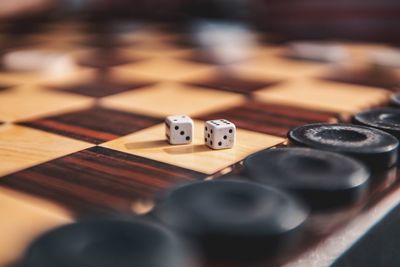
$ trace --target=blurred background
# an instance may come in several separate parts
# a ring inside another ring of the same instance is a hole
[[[0,0],[0,17],[3,21],[32,19],[43,20],[54,19],[73,15],[92,19],[105,20],[116,18],[125,18],[145,20],[159,20],[166,23],[180,23],[198,18],[222,19],[227,20],[243,20],[260,29],[287,35],[291,38],[342,38],[347,39],[383,41],[398,43],[400,30],[400,0],[338,0],[334,1],[314,0],[194,0],[190,1],[180,0],[146,0],[140,1],[118,0]]]

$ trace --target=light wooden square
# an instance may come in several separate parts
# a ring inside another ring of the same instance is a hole
[[[33,129],[26,127],[6,124],[1,126],[0,127],[0,174],[1,176],[45,162],[56,158],[88,148],[92,146],[92,144],[53,134],[38,130]]]
[[[136,30],[117,34],[117,37],[119,41],[143,45],[165,44],[172,43],[178,40],[181,34],[170,33],[163,31],[158,27],[153,25],[144,25],[139,29],[134,29]]]
[[[20,259],[27,246],[36,238],[41,234],[53,228],[67,223],[72,222],[72,216],[66,211],[60,207],[53,204],[29,195],[2,187],[0,187],[0,208],[1,212],[0,219],[0,224],[2,243],[0,251],[0,266],[11,266],[11,264]]]
[[[54,30],[49,32],[43,33],[39,33],[30,35],[31,40],[41,42],[46,45],[51,44],[56,44],[54,43],[62,44],[60,45],[70,42],[70,43],[74,41],[76,46],[77,44],[75,43],[79,42],[87,41],[94,37],[94,35],[89,34],[70,29],[62,29],[58,30]]]
[[[380,105],[388,101],[389,96],[389,92],[382,89],[355,85],[307,79],[297,79],[258,91],[254,93],[255,98],[261,101],[269,103],[275,103],[299,107],[317,110],[327,111],[340,113],[345,117],[365,109]]]
[[[94,146],[92,144],[65,137],[26,127],[8,124],[0,126],[0,175],[5,175],[23,169],[63,156]]]
[[[217,111],[238,105],[245,101],[245,97],[239,94],[195,87],[188,86],[172,82],[165,82],[156,85],[126,92],[103,98],[100,102],[101,105],[111,108],[116,109],[159,117],[165,117],[169,115],[180,114],[185,114],[190,116],[194,116]]]
[[[46,90],[42,90],[36,87],[22,87],[17,89],[4,91],[0,93],[0,121],[4,121],[9,122],[25,120],[76,110],[91,106],[94,100],[89,97],[59,92],[50,91]]]
[[[50,84],[61,84],[72,81],[77,81],[91,77],[94,77],[95,73],[94,69],[72,66],[72,68],[64,69],[52,69],[48,71],[39,72],[4,72],[0,73],[0,83],[4,83],[16,85],[27,85]],[[74,56],[71,54],[72,58]]]
[[[160,124],[103,144],[101,146],[155,160],[193,170],[208,174],[212,174],[221,170],[241,160],[247,156],[257,151],[268,148],[283,142],[283,138],[273,136],[254,132],[237,128],[236,143],[232,149],[218,150],[213,150],[207,147],[204,143],[203,129],[204,125],[201,121],[195,121],[195,130],[193,143],[186,145],[169,145],[165,139],[165,124]]]
[[[173,57],[180,57],[187,56],[193,53],[193,49],[184,48],[171,45],[163,44],[147,44],[145,45],[135,45],[131,48],[121,48],[120,51],[124,54],[129,57],[144,58],[152,58]]]
[[[205,64],[190,62],[187,61],[161,57],[161,58],[150,59],[145,61],[141,61],[136,63],[128,64],[119,67],[115,67],[112,71],[120,72],[120,75],[124,76],[141,77],[149,79],[158,80],[170,80],[185,81],[205,76],[209,74],[215,73],[216,69],[215,67]]]
[[[364,65],[370,63],[372,53],[375,51],[389,48],[389,46],[385,44],[381,43],[368,43],[350,42],[348,43],[342,43],[342,47],[343,47],[348,51],[349,55],[349,57],[347,61],[351,64],[360,64]]]
[[[298,61],[280,58],[273,53],[272,54],[258,57],[253,59],[230,66],[230,70],[234,73],[236,73],[242,76],[247,76],[248,78],[261,80],[266,79],[285,79],[301,77],[316,77],[326,72],[327,70],[327,66],[321,63],[318,63]]]

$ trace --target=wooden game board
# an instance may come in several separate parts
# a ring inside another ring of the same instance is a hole
[[[214,179],[235,169],[246,156],[263,149],[284,145],[287,131],[293,127],[313,122],[334,122],[348,120],[354,113],[373,107],[387,104],[393,84],[400,84],[400,70],[392,69],[373,77],[365,69],[368,51],[379,48],[381,44],[340,44],[352,52],[348,62],[337,65],[321,62],[291,59],[283,55],[286,48],[264,33],[254,32],[256,42],[247,47],[246,54],[238,58],[227,56],[220,58],[212,45],[205,47],[196,45],[184,31],[173,31],[161,25],[150,25],[128,28],[123,31],[95,31],[83,22],[56,22],[46,24],[25,33],[13,33],[11,24],[0,31],[0,48],[3,53],[17,49],[56,49],[68,53],[78,63],[74,69],[64,73],[11,72],[3,68],[0,73],[0,266],[16,266],[19,258],[31,240],[53,227],[90,216],[118,213],[139,214],[150,211],[155,194],[178,183],[209,179]],[[331,262],[400,200],[400,190],[393,186],[377,203],[364,210],[349,223],[287,263],[286,266],[325,266]],[[226,118],[238,126],[237,145],[232,150],[212,151],[202,144],[202,119]],[[197,120],[194,144],[170,147],[164,139],[163,118],[172,114],[187,114]],[[389,85],[386,78],[389,72],[392,80]]]

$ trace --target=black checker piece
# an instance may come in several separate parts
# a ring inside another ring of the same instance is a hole
[[[45,234],[35,241],[27,250],[22,266],[27,267],[123,267],[187,267],[187,263],[179,242],[172,233],[160,226],[142,221],[112,220],[103,219],[103,220],[90,221],[75,223],[60,227]]]
[[[385,171],[395,165],[397,161],[397,154],[399,143],[395,137],[383,131],[368,127],[349,124],[323,124],[317,123],[315,124],[310,124],[298,127],[290,131],[288,134],[289,141],[291,145],[296,145],[346,154],[355,158],[365,163],[368,168],[373,172]]]
[[[314,210],[321,210],[325,211],[350,206],[355,204],[362,200],[368,190],[370,172],[361,162],[340,154],[308,148],[279,148],[260,151],[246,158],[244,162],[244,173],[254,181],[263,184],[281,188],[289,191],[297,195],[302,199]]]
[[[400,109],[392,108],[379,108],[367,111],[356,114],[353,119],[354,123],[375,128],[382,130],[391,134],[399,139],[400,137]]]
[[[391,96],[391,104],[396,107],[400,107],[400,93],[396,94],[395,94]]]
[[[278,256],[287,251],[296,244],[302,232],[302,227],[308,216],[308,211],[303,205],[290,195],[279,190],[249,182],[220,180],[194,183],[178,187],[170,191],[160,199],[153,212],[154,216],[163,223],[176,231],[186,235],[200,247],[204,256],[209,260],[223,262],[248,263],[266,259],[270,256]]]

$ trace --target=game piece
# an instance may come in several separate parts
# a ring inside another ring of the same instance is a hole
[[[391,97],[391,104],[396,107],[400,107],[400,95],[399,93],[397,94],[393,94]]]
[[[138,220],[131,221],[125,220],[110,220],[105,219],[93,221],[84,221],[60,227],[45,234],[33,242],[26,252],[23,262],[23,267],[68,267],[72,266],[77,267],[129,267],[133,266],[148,267],[188,267],[188,259],[180,242],[172,233],[160,226],[155,224]]]
[[[353,121],[358,124],[375,128],[382,130],[391,134],[399,139],[400,137],[400,109],[392,108],[378,108],[359,113],[354,116]]]
[[[384,67],[395,68],[400,68],[400,49],[392,48],[388,47],[386,48],[378,49],[370,52],[370,55],[369,60],[375,65]]]
[[[27,72],[31,71],[44,72],[54,72],[58,73],[71,71],[75,67],[75,63],[71,56],[65,53],[59,51],[51,50],[35,49],[30,50],[18,50],[9,52],[4,54],[1,60],[1,62],[4,68],[11,71],[16,71]]]
[[[204,140],[207,146],[213,149],[224,149],[233,147],[235,142],[236,128],[233,123],[223,119],[217,120],[210,120],[205,122],[204,133]]]
[[[324,124],[316,123],[298,127],[290,131],[288,134],[289,141],[291,145],[305,146],[318,149],[341,153],[354,157],[365,163],[370,169],[373,172],[385,171],[395,165],[397,161],[398,148],[399,144],[398,140],[393,136],[380,130],[368,127],[349,124]]]
[[[363,198],[368,189],[370,173],[366,167],[360,162],[349,157],[336,153],[306,148],[279,148],[275,149],[269,149],[258,152],[248,157],[244,161],[244,173],[254,181],[265,185],[269,185],[287,190],[295,194],[305,201],[313,210],[324,211],[350,206],[360,202]]]
[[[289,56],[300,59],[329,62],[337,62],[342,61],[349,56],[347,51],[342,47],[338,45],[333,43],[321,42],[313,42],[300,41],[294,42],[289,43],[288,48]]]
[[[279,190],[245,181],[239,181],[217,180],[217,181],[198,182],[178,187],[170,191],[160,198],[152,213],[159,221],[177,232],[185,234],[197,244],[208,259],[236,262],[243,262],[257,261],[272,256],[284,254],[290,247],[295,245],[298,237],[302,232],[302,227],[308,215],[308,211],[303,205],[290,195]]]
[[[165,125],[166,137],[169,143],[174,145],[183,144],[188,144],[192,142],[194,133],[194,125],[193,120],[189,117],[185,115],[175,115],[173,116],[168,116],[165,121]]]

